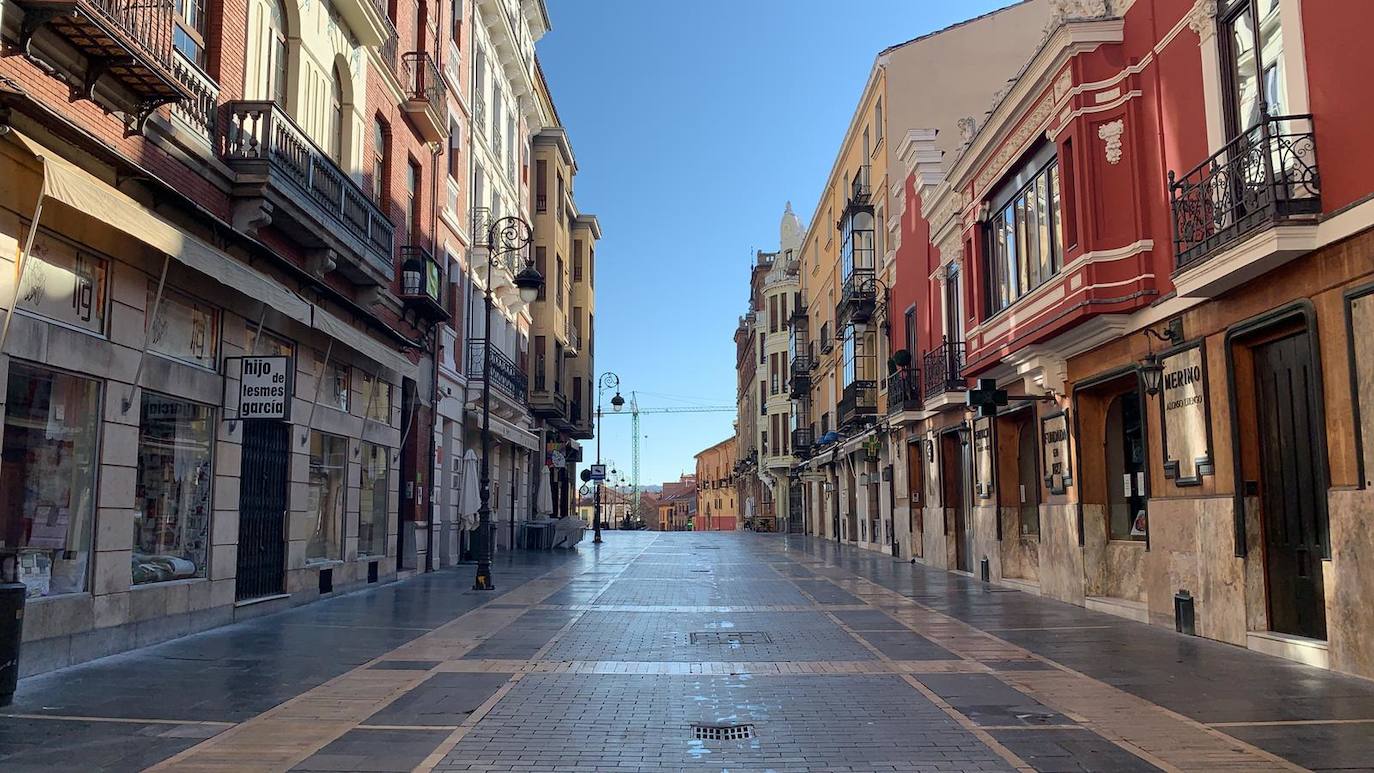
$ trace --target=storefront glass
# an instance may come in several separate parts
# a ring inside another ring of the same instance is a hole
[[[210,530],[212,476],[213,410],[206,406],[144,391],[142,399],[133,541],[132,580],[134,585],[206,576]]]
[[[95,499],[100,410],[100,383],[10,360],[0,477],[0,560],[8,571],[12,563],[30,598],[82,592],[87,588]]]
[[[386,554],[387,518],[388,512],[388,460],[386,447],[364,442],[361,444],[362,454],[362,463],[360,487],[360,512],[359,551],[360,555],[381,556]]]
[[[361,398],[364,404],[363,415],[367,418],[386,424],[390,424],[391,416],[392,386],[389,382],[380,381],[375,375],[364,372],[362,378],[362,389]]]
[[[305,516],[310,522],[305,555],[307,561],[328,561],[341,559],[340,538],[344,514],[348,439],[315,431],[311,435],[309,499]]]
[[[190,297],[165,288],[156,314],[149,331],[149,350],[205,368],[214,369],[216,365],[219,334],[218,309]],[[148,307],[152,308],[157,298],[155,284],[150,286],[148,293]]]

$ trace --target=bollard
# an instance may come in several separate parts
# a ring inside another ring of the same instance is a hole
[[[17,684],[19,672],[19,658],[21,642],[23,618],[26,596],[26,586],[21,583],[0,583],[0,707],[7,706],[11,703]]]
[[[1194,599],[1187,590],[1179,590],[1174,597],[1174,606],[1176,625],[1176,631],[1188,635],[1196,635],[1195,626],[1195,620]]]
[[[980,572],[981,580],[986,583],[990,581],[990,563],[988,557],[982,557],[980,564]]]

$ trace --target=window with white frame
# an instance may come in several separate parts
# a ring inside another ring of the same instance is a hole
[[[1049,144],[1030,158],[1000,186],[990,199],[990,217],[985,227],[984,259],[988,312],[992,314],[1004,309],[1057,274],[1062,267],[1063,253],[1058,164],[1054,145]]]

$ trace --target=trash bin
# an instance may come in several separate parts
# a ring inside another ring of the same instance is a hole
[[[1188,591],[1180,589],[1176,594],[1174,600],[1176,631],[1186,635],[1196,635],[1195,624],[1195,614],[1194,599]]]
[[[21,641],[23,617],[26,595],[26,586],[21,583],[0,583],[0,707],[7,706],[11,703],[17,684],[19,672],[19,657]]]

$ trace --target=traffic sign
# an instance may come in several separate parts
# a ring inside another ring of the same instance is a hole
[[[606,478],[606,465],[602,464],[590,464],[591,480],[596,481],[604,481]]]

